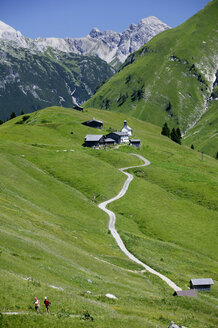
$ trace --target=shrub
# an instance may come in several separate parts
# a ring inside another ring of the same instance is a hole
[[[30,115],[24,115],[22,118],[23,122],[29,119]]]

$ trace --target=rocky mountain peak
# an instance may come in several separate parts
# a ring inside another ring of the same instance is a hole
[[[0,22],[0,30],[1,32],[4,31],[16,32],[16,30],[5,23],[1,21]]]
[[[13,28],[7,24],[1,21],[0,22],[0,40],[9,40],[14,42],[19,46],[25,47],[26,45],[26,38],[22,35],[20,31],[17,31]]]
[[[139,24],[142,25],[150,25],[163,24],[163,22],[156,17],[154,16],[151,16],[144,18],[140,20]]]
[[[90,31],[89,35],[90,37],[95,38],[102,34],[100,30],[98,28],[94,28]]]
[[[132,31],[136,29],[137,27],[137,25],[135,24],[131,24],[128,28],[128,30]]]
[[[152,37],[170,27],[162,22],[157,18],[151,15],[150,17],[144,18],[137,24],[131,24],[124,32],[120,33],[110,30],[102,32],[97,28],[93,28],[87,36],[82,38],[68,38],[64,39],[58,38],[44,38],[30,39],[26,38],[18,31],[6,24],[0,21],[0,40],[7,39],[16,43],[16,47],[21,47],[36,51],[44,52],[49,47],[59,51],[83,55],[94,55],[99,57],[107,62],[115,66],[123,63],[128,56],[133,52],[137,50],[150,40]]]
[[[1,21],[0,22],[0,38],[5,39],[13,39],[17,37],[21,37],[23,35],[18,31],[17,31],[13,28],[5,23]]]

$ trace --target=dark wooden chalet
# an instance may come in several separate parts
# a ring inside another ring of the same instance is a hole
[[[193,297],[197,297],[197,294],[195,290],[193,289],[188,289],[190,290],[175,291],[173,295],[176,296],[184,296]]]
[[[210,286],[214,284],[213,280],[210,278],[204,278],[200,279],[191,279],[190,281],[190,285],[191,289],[194,289],[200,291],[210,291]]]
[[[103,126],[103,122],[95,119],[93,118],[92,120],[86,121],[81,124],[94,128],[98,128],[101,129]]]
[[[137,147],[135,148],[140,148],[140,141],[141,143],[140,139],[133,139],[131,140],[130,141],[130,146]]]
[[[109,138],[114,140],[116,144],[124,143],[128,143],[129,141],[129,137],[127,132],[120,132],[116,131],[118,132],[112,132],[106,135],[106,138]]]
[[[105,146],[115,145],[116,143],[114,139],[109,138],[105,138],[104,143]]]
[[[79,111],[83,111],[83,107],[80,106],[75,104],[73,107],[73,109],[75,109]]]
[[[84,143],[85,148],[86,147],[97,147],[104,144],[104,139],[105,139],[103,135],[86,135]]]

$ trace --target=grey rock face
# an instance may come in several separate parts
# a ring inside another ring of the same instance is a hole
[[[43,38],[31,39],[25,38],[22,34],[6,24],[0,21],[0,40],[11,40],[16,46],[30,49],[36,51],[45,52],[50,47],[57,50],[69,53],[84,55],[94,55],[99,57],[114,66],[123,63],[128,56],[133,52],[139,49],[153,37],[163,31],[170,28],[170,27],[155,17],[151,16],[143,19],[137,24],[131,24],[123,33],[119,33],[109,30],[102,32],[98,28],[93,28],[87,36],[82,38],[68,38],[64,39],[58,38]]]

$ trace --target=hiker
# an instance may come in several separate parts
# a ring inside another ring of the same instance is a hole
[[[45,298],[44,303],[46,310],[45,308],[46,313],[47,313],[51,312],[49,311],[49,307],[51,303],[47,298],[46,296]]]
[[[39,312],[39,301],[36,296],[34,302],[36,313],[37,311],[37,315]]]

